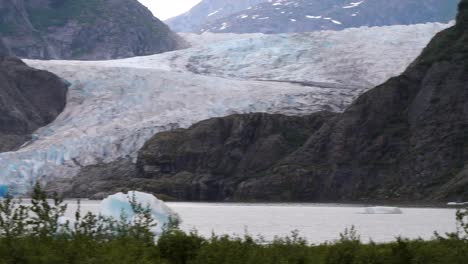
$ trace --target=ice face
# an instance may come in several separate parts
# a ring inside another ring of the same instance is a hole
[[[397,207],[367,207],[369,208],[364,208],[362,213],[365,214],[401,214],[403,213],[401,209]]]
[[[131,191],[126,194],[120,193],[109,196],[100,203],[100,214],[104,216],[111,217],[118,220],[124,214],[130,221],[136,216],[132,208],[130,201],[133,201],[145,208],[150,208],[153,219],[157,225],[151,231],[157,235],[161,234],[164,225],[169,223],[170,219],[172,219],[180,221],[179,216],[162,201],[150,194],[136,191]]]
[[[32,66],[53,72],[71,83],[65,110],[49,125],[36,131],[32,141],[27,143],[18,151],[0,154],[0,185],[6,186],[12,195],[26,194],[37,180],[43,183],[59,178],[74,177],[82,167],[103,162],[110,162],[123,157],[133,158],[144,143],[157,132],[186,127],[205,119],[237,113],[261,112],[294,115],[304,115],[321,110],[342,111],[362,92],[392,76],[400,73],[420,52],[434,34],[448,25],[427,24],[423,25],[355,29],[338,32],[320,32],[301,34],[264,36],[259,34],[236,37],[235,33],[227,36],[209,34],[193,37],[199,43],[191,49],[144,57],[107,61],[25,61]],[[212,40],[208,45],[204,38]]]

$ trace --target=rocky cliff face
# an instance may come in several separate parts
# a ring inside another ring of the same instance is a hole
[[[262,115],[234,116],[202,122],[188,129],[158,134],[143,147],[138,158],[138,177],[149,179],[140,188],[182,199],[222,200],[315,201],[349,201],[378,200],[393,201],[468,199],[467,171],[468,157],[468,33],[468,0],[461,2],[456,26],[437,35],[420,56],[403,74],[364,94],[343,114],[332,114],[322,113],[302,118]]]
[[[256,114],[238,115],[204,121],[195,125],[189,129],[163,133],[148,141],[139,153],[137,167],[140,178],[155,179],[152,192],[161,193],[184,200],[223,200],[232,196],[240,185],[254,175],[258,177],[268,177],[267,170],[285,157],[290,155],[307,140],[308,136],[321,128],[325,121],[331,117],[331,113],[322,113],[311,116],[301,117],[291,117],[279,115]]]
[[[274,0],[255,5],[251,8],[242,10],[233,14],[209,21],[199,26],[194,32],[237,33],[253,33],[257,32],[271,34],[276,33],[307,32],[321,30],[340,30],[351,27],[397,25],[403,25],[432,22],[447,22],[455,18],[457,5],[460,0],[394,0],[390,1],[382,0],[364,0],[360,1],[340,0],[296,0],[292,1]]]
[[[65,106],[66,95],[67,91],[67,84],[56,76],[48,72],[34,69],[29,67],[20,60],[12,57],[0,56],[0,152],[9,151],[15,149],[31,138],[30,134],[40,127],[44,126],[54,120],[58,114],[60,114]]]
[[[264,2],[268,0],[203,0],[186,13],[170,19],[166,21],[171,28],[173,30],[177,32],[197,32],[201,25],[215,21],[224,17],[230,16],[232,14]]]
[[[0,2],[0,38],[12,53],[23,58],[46,59],[106,59],[128,57],[153,54],[178,49],[186,44],[164,24],[153,16],[150,12],[136,0],[6,0]]]
[[[231,196],[237,185],[247,179],[247,175],[260,174],[302,145],[307,139],[309,135],[319,129],[333,114],[324,112],[316,115],[301,117],[293,117],[281,115],[258,114],[234,115],[223,118],[215,118],[201,122],[188,129],[181,129],[159,134],[147,142],[139,153],[137,167],[128,159],[122,159],[112,163],[86,167],[76,176],[71,181],[67,179],[50,182],[46,188],[50,191],[58,191],[67,197],[89,197],[99,199],[110,193],[118,191],[136,189],[152,192],[164,197],[186,200],[223,200]]]

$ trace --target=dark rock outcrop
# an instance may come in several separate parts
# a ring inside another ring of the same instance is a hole
[[[441,22],[446,23],[455,18],[457,5],[460,0],[394,0],[390,1],[384,0],[363,0],[359,1],[341,0],[302,0],[286,1],[276,0],[259,4],[249,9],[246,9],[201,25],[194,32],[237,33],[265,33],[269,34],[280,33],[307,32],[321,30],[340,30],[351,27],[372,26],[403,25],[432,22]]]
[[[234,115],[224,118],[215,118],[197,124],[187,130],[182,129],[159,134],[147,142],[139,154],[137,168],[128,158],[108,164],[102,164],[83,168],[78,175],[71,179],[49,183],[46,189],[50,192],[57,191],[66,197],[83,198],[99,198],[117,191],[134,189],[153,193],[182,200],[220,200],[232,193],[232,187],[245,179],[244,175],[250,173],[260,173],[302,145],[311,133],[321,127],[324,122],[334,114],[328,113],[324,113],[306,117],[291,117],[280,115],[254,114],[246,115]],[[223,186],[222,181],[230,181],[230,186]],[[185,141],[189,138],[196,138],[196,141]],[[158,154],[164,152],[164,157]]]
[[[393,78],[361,96],[342,115],[323,112],[303,117],[260,114],[237,115],[203,121],[189,128],[156,134],[139,152],[136,170],[128,183],[121,181],[111,188],[130,188],[166,195],[181,200],[292,201],[384,201],[388,202],[464,200],[468,198],[468,0],[462,0],[456,26],[438,34],[413,64],[400,76]],[[124,169],[114,164],[108,172],[109,176]],[[73,182],[79,182],[79,176]],[[79,188],[70,187],[72,191]],[[94,194],[100,190],[93,189]]]
[[[16,58],[7,56],[0,56],[0,152],[14,150],[30,139],[30,134],[37,129],[50,123],[61,113],[66,104],[67,84],[62,80],[53,74],[45,71],[33,69],[29,67],[20,60]]]
[[[240,115],[212,119],[196,124],[189,129],[160,133],[146,143],[139,153],[137,166],[139,173],[139,177],[158,180],[159,184],[154,185],[157,193],[161,193],[184,200],[223,200],[233,195],[240,184],[253,175],[260,176],[267,176],[268,169],[285,157],[293,152],[307,140],[308,136],[319,129],[333,114],[329,113],[321,113],[312,116],[300,117],[291,117],[279,115],[256,114]]]
[[[0,1],[0,38],[11,52],[18,57],[36,59],[109,59],[153,54],[178,49],[185,45],[182,40],[163,23],[154,17],[148,9],[143,6],[136,0],[10,0]]]
[[[72,179],[60,179],[50,182],[45,186],[45,190],[49,193],[60,193],[62,196],[70,198],[79,198],[102,199],[111,194],[119,192],[126,192],[132,190],[141,190],[140,186],[144,186],[149,183],[143,181],[147,179],[140,179],[135,177],[137,174],[136,168],[131,159],[122,159],[106,164],[101,164],[85,167]]]

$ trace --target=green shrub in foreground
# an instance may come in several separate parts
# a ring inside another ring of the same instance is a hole
[[[458,229],[457,233],[442,235],[436,234],[432,241],[398,239],[393,243],[379,244],[373,243],[363,244],[355,229],[348,229],[341,235],[339,240],[331,244],[310,245],[295,232],[285,238],[277,238],[273,241],[267,242],[261,239],[255,239],[247,235],[243,237],[221,236],[214,235],[210,238],[203,238],[195,232],[186,233],[178,229],[177,223],[169,224],[156,244],[151,229],[154,225],[148,208],[144,208],[132,198],[132,207],[137,217],[131,221],[124,215],[119,219],[112,219],[90,213],[82,215],[78,208],[73,223],[61,221],[66,208],[61,199],[55,197],[52,202],[48,201],[40,186],[36,186],[32,198],[31,205],[24,205],[9,198],[0,201],[0,264],[59,264],[98,264],[102,263],[119,264],[249,264],[372,264],[466,264],[468,259],[468,210],[460,210],[457,214]]]

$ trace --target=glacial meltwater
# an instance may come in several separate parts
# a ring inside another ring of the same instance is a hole
[[[241,236],[247,234],[257,237],[261,236],[268,242],[276,236],[284,237],[297,230],[302,237],[306,238],[308,242],[316,244],[333,241],[339,238],[339,234],[347,228],[354,226],[364,242],[369,242],[370,238],[375,242],[382,242],[393,241],[397,237],[430,239],[436,231],[442,234],[456,231],[455,209],[445,208],[401,208],[401,214],[369,214],[363,213],[366,206],[356,205],[322,204],[237,204],[215,203],[188,203],[172,202],[166,204],[178,213],[182,220],[181,228],[186,231],[197,230],[199,234],[208,237],[214,233],[218,235],[226,234]],[[82,201],[82,210],[98,213],[100,201]],[[69,205],[69,213],[71,217],[77,203],[72,201],[66,201]]]

